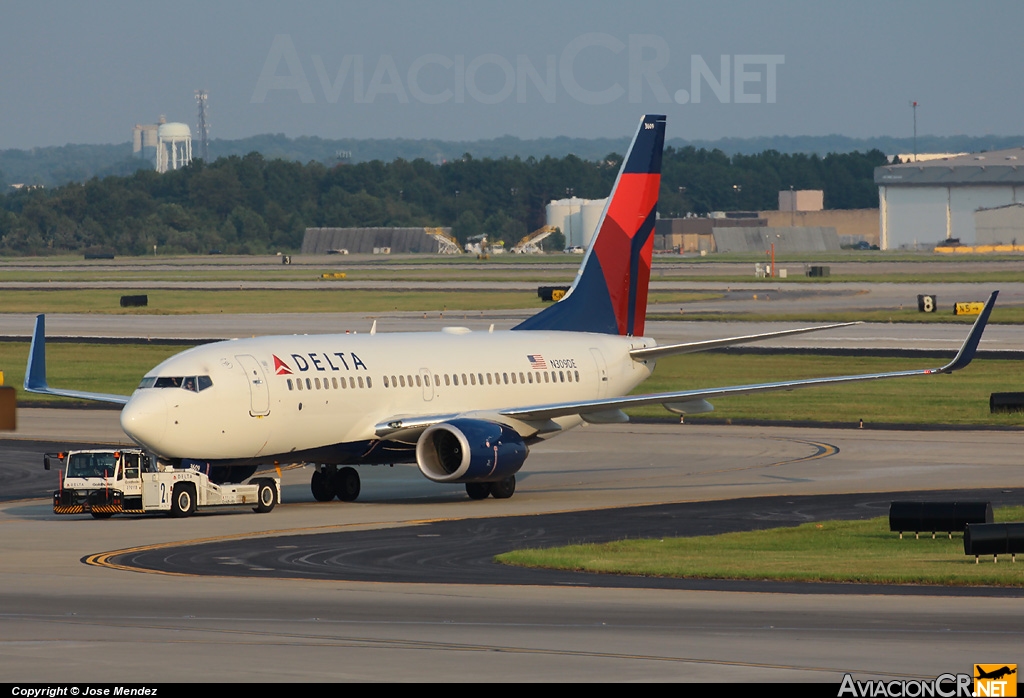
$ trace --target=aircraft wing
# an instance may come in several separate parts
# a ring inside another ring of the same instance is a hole
[[[637,361],[643,361],[649,359],[656,359],[666,356],[698,352],[764,340],[861,324],[861,322],[846,322],[817,327],[800,328],[767,333],[739,336],[728,338],[634,349],[629,352],[631,357]]]
[[[672,411],[683,413],[709,412],[712,406],[705,401],[710,398],[829,385],[911,376],[947,374],[963,368],[973,359],[998,293],[994,291],[991,295],[956,356],[943,367],[868,374],[817,378],[661,393],[503,409],[498,410],[499,415],[524,421],[534,422],[572,415],[594,415],[596,421],[625,421],[622,409],[653,404],[662,404]]]
[[[25,375],[24,389],[28,392],[119,404],[126,404],[131,396],[51,388],[48,385],[46,375],[45,344],[45,315],[39,314],[36,319]]]

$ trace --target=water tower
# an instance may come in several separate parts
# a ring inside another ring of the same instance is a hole
[[[161,173],[177,169],[190,163],[192,159],[191,132],[187,124],[177,122],[160,124],[157,131],[156,170]]]

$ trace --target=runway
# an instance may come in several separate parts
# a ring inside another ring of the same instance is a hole
[[[588,511],[691,501],[678,526],[720,525],[718,500],[758,499],[731,504],[735,518],[785,521],[806,516],[812,505],[791,498],[865,491],[878,503],[891,491],[983,488],[1013,500],[1024,483],[1017,432],[884,432],[684,425],[617,425],[582,428],[534,449],[512,500],[469,502],[460,487],[438,487],[408,467],[364,469],[363,493],[358,503],[314,503],[308,490],[308,470],[285,471],[284,503],[268,516],[242,512],[202,514],[191,519],[54,517],[45,498],[0,502],[5,564],[0,569],[0,672],[17,681],[336,681],[340,680],[797,681],[838,682],[847,670],[857,677],[933,677],[942,672],[970,671],[972,661],[1014,661],[1023,646],[1024,610],[1017,599],[945,595],[941,592],[908,596],[861,589],[809,594],[786,589],[661,589],[597,588],[582,580],[471,579],[464,564],[437,552],[438,538],[474,535],[472,568],[485,565],[487,540],[501,540],[494,527],[515,526],[527,515],[576,516],[604,536],[616,536],[614,517],[587,519]],[[294,555],[302,540],[358,557],[360,548],[344,543],[367,535],[404,539],[405,547],[377,557],[384,568],[419,569],[450,576],[388,581],[237,576],[233,549],[243,544],[266,560]],[[140,546],[180,543],[194,546],[182,551],[175,574],[146,574],[84,563],[90,555]],[[226,572],[186,573],[192,550]],[[99,412],[90,428],[100,433],[116,431],[116,412]],[[541,538],[558,528],[542,516],[526,526]],[[42,417],[35,419],[36,437],[62,426]],[[2,442],[3,468],[10,468],[11,442]],[[209,537],[225,548],[202,546]]]

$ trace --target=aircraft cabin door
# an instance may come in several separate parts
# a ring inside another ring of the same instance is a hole
[[[263,370],[258,361],[252,355],[236,355],[236,359],[245,372],[250,392],[251,403],[250,408],[250,415],[256,417],[269,415],[270,407],[269,387]]]
[[[597,399],[607,397],[608,393],[608,385],[609,379],[607,370],[607,366],[602,353],[599,348],[589,348],[596,365],[598,373],[598,392]]]
[[[434,394],[434,390],[431,372],[427,368],[422,368],[418,371],[422,380],[423,396],[424,401],[432,401]]]

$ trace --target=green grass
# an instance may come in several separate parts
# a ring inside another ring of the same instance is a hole
[[[186,347],[156,344],[136,345],[116,345],[47,343],[47,379],[51,385],[62,388],[127,395],[132,393],[145,373],[165,359],[185,349]],[[27,399],[34,403],[47,403],[66,405],[77,403],[66,399],[21,392],[29,347],[27,343],[0,343],[0,369],[4,374],[4,384],[18,388],[19,403]]]
[[[539,310],[548,305],[540,300],[535,292],[519,291],[407,291],[350,290],[326,281],[323,289],[307,290],[290,289],[268,290],[118,290],[114,289],[4,290],[1,313],[81,313],[166,315],[212,313],[323,312],[354,312],[423,311],[428,312],[515,309]],[[720,298],[721,293],[655,292],[649,297],[653,303],[684,303]],[[147,294],[150,305],[142,308],[121,308],[119,302],[121,295]]]
[[[861,419],[869,422],[1024,426],[1024,413],[989,414],[989,393],[1024,390],[1024,378],[1015,368],[1016,362],[996,360],[975,360],[968,368],[951,375],[922,376],[724,398],[712,400],[716,410],[708,415],[686,416],[688,422],[707,418],[726,419],[855,422]],[[947,362],[942,359],[920,359],[802,355],[738,355],[722,353],[701,353],[660,359],[652,377],[638,387],[637,394],[768,382],[826,376],[863,374],[921,368],[936,368]],[[669,415],[660,405],[627,410],[633,416],[664,417]]]
[[[963,554],[962,534],[954,534],[952,540],[941,534],[934,540],[929,536],[900,538],[888,530],[887,516],[864,521],[828,521],[784,528],[701,537],[622,541],[598,545],[579,545],[540,550],[519,550],[497,556],[496,561],[511,565],[604,573],[667,577],[777,580],[813,582],[846,582],[906,584],[1024,586],[1024,559],[1012,565],[1006,555],[996,565],[988,558],[976,565],[974,559]],[[998,508],[995,521],[1018,521],[1024,519],[1024,507]]]

